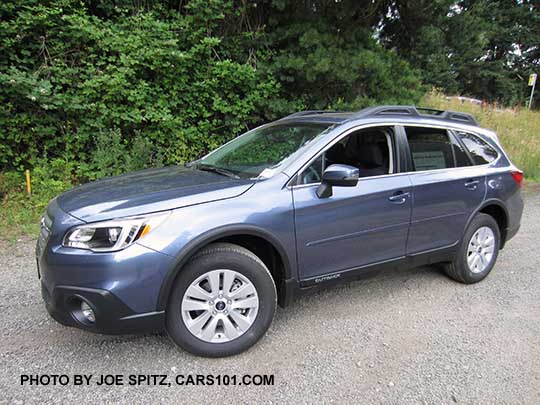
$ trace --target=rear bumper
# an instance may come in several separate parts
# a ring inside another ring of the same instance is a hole
[[[65,326],[70,326],[98,333],[111,334],[137,333],[158,331],[164,329],[164,311],[144,313],[135,313],[111,292],[101,289],[87,288],[59,285],[50,290],[41,282],[41,292],[47,310],[54,319]],[[83,300],[93,309],[95,316],[95,322],[90,322],[81,316],[80,305]]]

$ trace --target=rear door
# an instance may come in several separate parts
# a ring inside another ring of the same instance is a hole
[[[403,130],[409,145],[411,165],[410,177],[413,189],[413,205],[410,230],[407,245],[407,254],[413,254],[454,245],[458,243],[461,238],[468,219],[473,212],[482,202],[485,196],[486,189],[484,169],[472,165],[470,158],[454,135],[444,128],[413,126],[403,126]]]

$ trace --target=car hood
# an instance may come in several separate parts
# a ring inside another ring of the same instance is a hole
[[[57,202],[62,209],[73,216],[86,222],[90,222],[167,210],[207,202],[231,198],[238,196],[246,191],[254,184],[254,180],[248,180],[229,178],[223,175],[184,167],[175,166],[156,169],[148,169],[120,176],[106,178],[76,187],[58,197]]]

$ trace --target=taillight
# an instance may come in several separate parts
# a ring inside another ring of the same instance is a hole
[[[515,180],[519,187],[523,186],[522,185],[523,180],[524,176],[522,171],[512,171],[511,174],[514,180]]]

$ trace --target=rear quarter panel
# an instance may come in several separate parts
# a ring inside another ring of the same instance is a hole
[[[512,169],[509,168],[504,170],[488,174],[487,179],[487,191],[485,205],[492,203],[499,204],[506,210],[507,218],[507,230],[510,232],[517,231],[520,225],[524,204],[521,193],[521,189],[513,178],[511,174]]]

